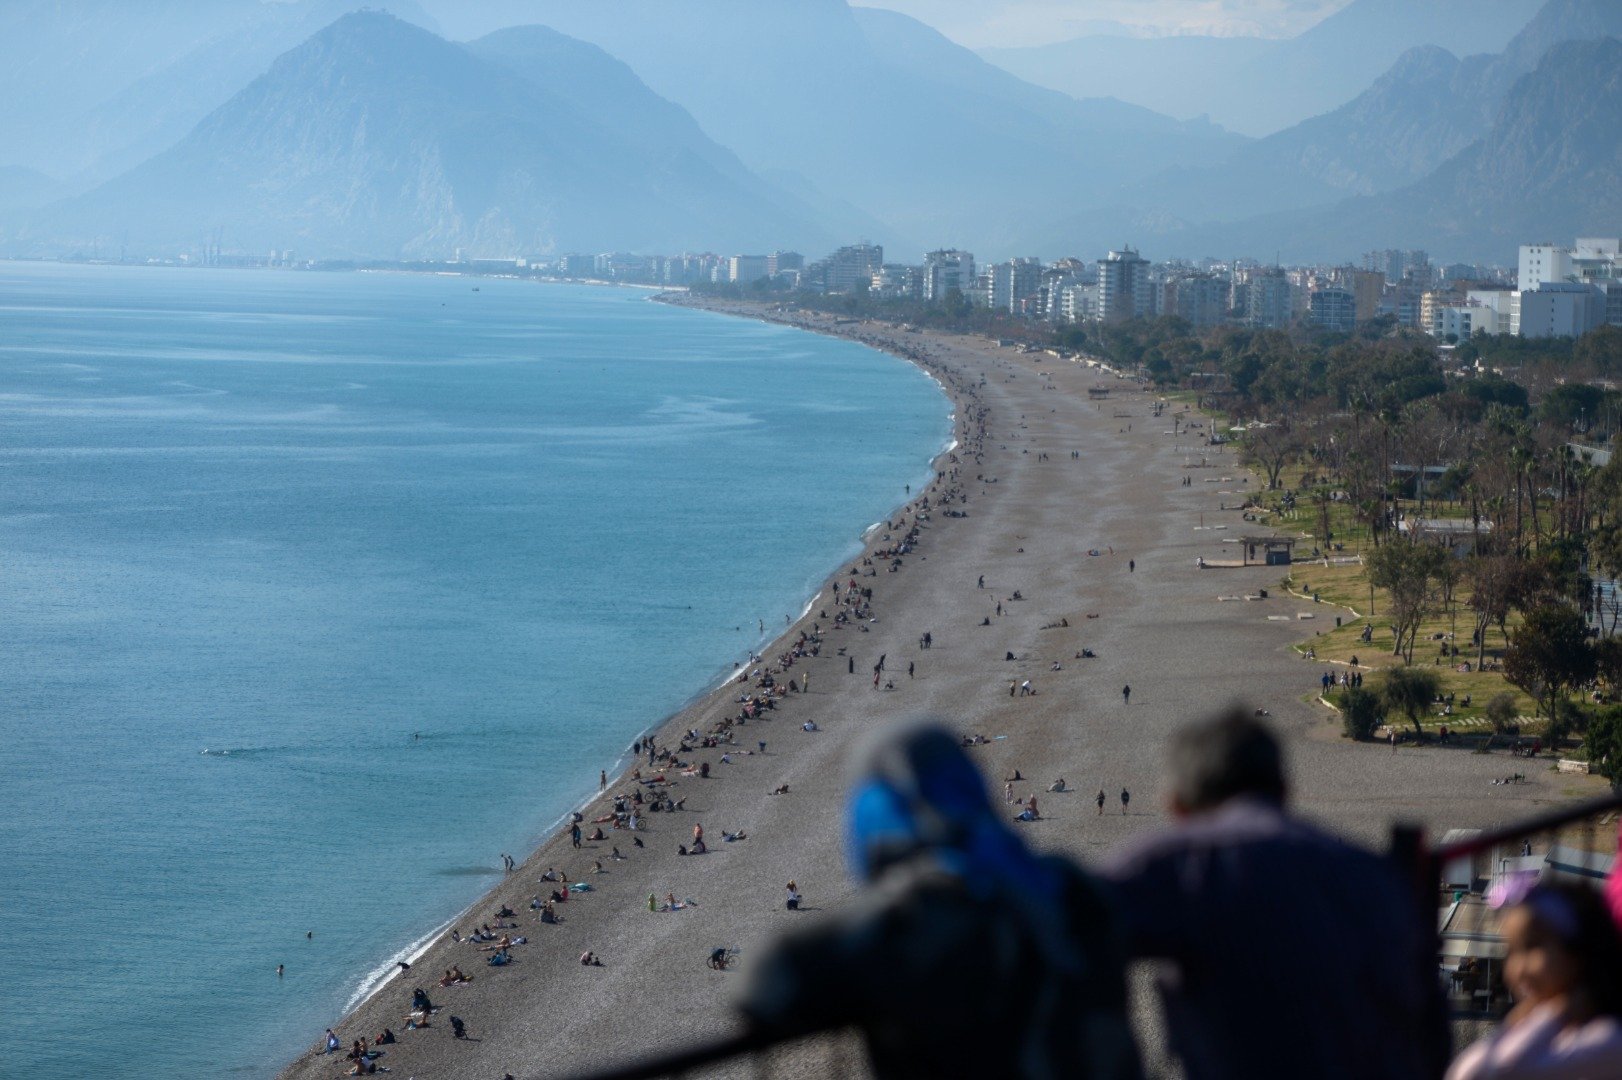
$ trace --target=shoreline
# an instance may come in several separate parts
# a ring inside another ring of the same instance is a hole
[[[501,893],[509,878],[500,882],[403,948],[394,951],[357,984],[343,1008],[345,1022],[402,979],[399,960],[414,965],[433,949],[434,944]],[[788,642],[835,582],[839,581],[849,560],[863,558],[872,537],[886,526],[887,520],[877,520],[862,527],[848,542],[849,554],[816,584],[791,622],[781,633],[763,639],[750,654],[751,658],[773,654]],[[714,678],[671,710],[632,735],[630,746],[652,736],[661,747],[671,742],[665,736],[679,728],[678,721],[732,689],[743,663],[735,663],[729,673],[723,663]],[[862,342],[857,342],[916,368],[937,387],[948,406],[948,433],[943,446],[926,459],[927,473],[935,473],[959,445],[957,426],[963,403],[934,371],[913,357]],[[527,871],[543,849],[556,842],[556,833],[566,829],[572,815],[589,810],[603,795],[583,785],[581,795],[538,833],[543,838],[519,864],[517,873]],[[537,283],[631,289],[652,294],[643,299],[722,314],[727,313],[679,302],[687,291],[603,281],[570,279]],[[626,749],[606,770],[610,789],[635,767],[638,759]],[[891,508],[892,518],[903,517],[918,495]],[[284,1064],[278,1075],[289,1076],[308,1051],[301,1051],[299,1057]],[[762,317],[755,320],[816,333],[813,329]],[[823,336],[855,341],[848,335],[824,332]],[[354,272],[415,273],[390,269]],[[490,276],[470,273],[466,277]]]
[[[1153,802],[1159,745],[1178,721],[1240,697],[1268,709],[1286,744],[1306,813],[1367,843],[1399,816],[1439,825],[1486,825],[1567,797],[1542,777],[1513,794],[1483,789],[1497,763],[1426,748],[1393,755],[1348,743],[1303,699],[1316,670],[1289,654],[1313,605],[1285,596],[1259,605],[1214,603],[1215,593],[1273,584],[1278,568],[1197,571],[1194,559],[1220,553],[1223,533],[1192,529],[1193,513],[1213,514],[1220,484],[1181,488],[1181,451],[1164,441],[1134,384],[1105,411],[1084,392],[1102,372],[1039,354],[1014,355],[980,339],[897,329],[798,312],[782,318],[762,304],[688,297],[661,301],[848,338],[915,364],[936,379],[952,403],[952,443],[933,460],[936,474],[960,469],[964,518],[914,517],[921,543],[894,575],[871,566],[877,622],[852,630],[822,629],[822,652],[790,670],[814,677],[813,691],[784,699],[777,716],[745,725],[734,764],[715,764],[721,748],[693,754],[717,767],[710,780],[684,779],[673,789],[695,805],[646,818],[645,847],[609,863],[608,847],[630,846],[623,831],[581,854],[562,836],[542,842],[524,863],[452,921],[505,904],[529,942],[506,969],[485,968],[473,947],[434,933],[422,950],[421,975],[387,978],[336,1026],[344,1044],[390,1025],[400,1037],[382,1063],[418,1077],[462,1075],[566,1076],[729,1031],[732,973],[708,972],[701,961],[711,947],[734,948],[742,960],[799,915],[781,911],[782,881],[800,881],[813,917],[854,891],[838,864],[843,747],[860,727],[923,712],[941,713],[960,730],[998,733],[977,751],[990,782],[1023,768],[1021,795],[1044,790],[1056,773],[1084,796],[1044,795],[1044,820],[1027,827],[1036,846],[1085,860],[1162,818]],[[735,682],[726,678],[648,729],[664,747],[689,727],[704,731],[725,719]],[[542,869],[556,865],[594,888],[562,905],[563,924],[542,927],[527,904]],[[425,1031],[402,1032],[407,987],[415,985],[465,1019],[478,1044],[454,1042],[442,1018]],[[682,859],[672,849],[699,820],[711,835],[747,827],[750,839]],[[1096,818],[1083,803],[1094,785],[1133,787],[1141,810]],[[837,571],[814,592],[803,615],[759,652],[770,658],[812,625]],[[810,1045],[773,1057],[783,1075],[818,1075],[825,1049]],[[341,1060],[304,1053],[282,1071],[288,1077],[342,1075]],[[865,686],[874,652],[895,657],[896,694]],[[687,911],[649,914],[648,892],[696,899]],[[974,461],[967,427],[987,409],[982,463]],[[593,806],[630,787],[619,777],[579,806],[590,824]],[[436,974],[454,962],[476,980],[440,990]],[[950,487],[938,478],[899,509],[912,512]],[[1039,697],[1012,699],[1010,676],[1035,681]],[[858,538],[865,554],[885,540],[880,521]],[[605,968],[581,968],[574,959],[586,947],[603,956]],[[1224,454],[1214,455],[1236,489],[1243,471]],[[1083,642],[1099,649],[1098,659],[1071,661]],[[909,661],[922,661],[923,680],[900,675]],[[923,631],[933,631],[939,649],[915,648]],[[1129,679],[1136,693],[1124,709],[1118,687]],[[807,717],[821,730],[811,735],[793,727]],[[609,870],[602,878],[585,869],[601,858]],[[765,736],[769,753],[742,751]],[[767,794],[780,782],[791,787],[781,799]]]

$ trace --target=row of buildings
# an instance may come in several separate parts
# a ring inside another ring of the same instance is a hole
[[[1361,265],[1282,267],[1249,260],[1152,262],[1128,245],[1093,262],[1071,257],[1048,263],[1025,257],[979,266],[971,252],[951,248],[931,251],[921,264],[887,263],[882,246],[865,242],[845,246],[813,262],[794,252],[753,255],[684,254],[679,256],[569,255],[545,265],[565,276],[671,286],[731,282],[745,287],[768,281],[781,288],[974,305],[1053,323],[1115,322],[1166,315],[1182,317],[1199,330],[1230,323],[1255,328],[1283,328],[1300,322],[1343,333],[1382,314],[1451,342],[1479,333],[1574,337],[1605,324],[1622,325],[1622,242],[1615,238],[1581,238],[1568,248],[1546,243],[1522,246],[1516,272],[1467,264],[1434,267],[1424,251],[1385,250],[1365,253]]]

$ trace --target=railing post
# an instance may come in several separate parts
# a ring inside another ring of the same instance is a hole
[[[1447,1023],[1445,1002],[1437,987],[1437,962],[1441,941],[1437,921],[1437,894],[1439,875],[1437,860],[1426,846],[1423,827],[1409,823],[1398,823],[1391,827],[1389,855],[1407,884],[1413,914],[1421,928],[1420,937],[1413,960],[1416,983],[1423,993],[1422,1004],[1425,1014],[1422,1036],[1428,1040],[1429,1073],[1438,1080],[1444,1076],[1450,1059],[1451,1039]]]

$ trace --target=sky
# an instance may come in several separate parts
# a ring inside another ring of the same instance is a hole
[[[1131,32],[1146,35],[1200,33],[1228,36],[1249,35],[1279,38],[1294,36],[1346,4],[1350,0],[855,0],[859,5],[897,10],[929,24],[959,43],[972,48],[1044,44],[1093,33]]]

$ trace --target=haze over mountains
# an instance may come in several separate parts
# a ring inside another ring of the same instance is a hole
[[[1258,140],[1105,96],[1081,99],[1025,81],[907,16],[832,0],[556,0],[388,0],[389,14],[340,17],[356,0],[153,0],[143,21],[114,0],[22,0],[0,12],[0,84],[34,108],[0,115],[0,254],[174,254],[203,245],[348,258],[542,255],[567,250],[820,250],[864,235],[900,253],[956,244],[984,256],[1089,254],[1129,241],[1158,257],[1251,254],[1345,259],[1373,246],[1429,246],[1451,258],[1501,258],[1525,237],[1619,231],[1622,184],[1612,163],[1622,139],[1603,47],[1557,52],[1564,42],[1622,37],[1622,4],[1611,0],[1356,1],[1293,40],[1148,39],[1145,53],[1183,58],[1117,79],[1120,97],[1139,95],[1145,85],[1205,80],[1208,99],[1243,102],[1255,131],[1278,100],[1319,113]],[[1461,57],[1437,43],[1494,42],[1493,52]]]
[[[1544,0],[1354,0],[1299,36],[1279,41],[1250,37],[1179,36],[1150,38],[1097,34],[1045,46],[981,50],[984,57],[1029,80],[1076,96],[1113,95],[1177,117],[1206,116],[1232,131],[1262,137],[1343,104],[1412,47],[1437,44],[1461,54],[1498,52],[1539,8]]]
[[[369,258],[434,257],[465,248],[473,252],[547,252],[568,248],[678,249],[714,245],[742,248],[763,235],[781,235],[804,244],[832,242],[813,213],[750,174],[732,154],[708,139],[685,112],[652,94],[625,66],[592,46],[539,26],[504,31],[463,47],[381,12],[347,15],[274,62],[271,70],[206,118],[181,143],[94,191],[47,210],[34,229],[87,244],[102,236],[141,250],[175,236],[227,237],[249,250],[288,248]]]

